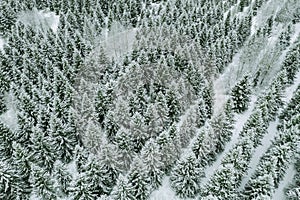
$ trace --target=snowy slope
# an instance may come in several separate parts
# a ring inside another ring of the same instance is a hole
[[[224,151],[218,156],[216,161],[212,163],[212,165],[206,168],[204,172],[205,174],[205,178],[202,179],[201,184],[203,186],[205,185],[210,178],[218,168],[221,164],[221,162],[223,158],[232,148],[237,142],[239,137],[239,133],[241,132],[244,125],[252,113],[252,111],[254,108],[255,103],[257,98],[256,96],[252,96],[251,101],[249,107],[247,111],[241,114],[235,116],[235,120],[236,122],[234,125],[233,135],[232,136],[230,142],[226,144]]]
[[[279,121],[277,120],[272,122],[271,122],[267,130],[267,134],[265,134],[261,142],[262,143],[260,146],[256,148],[251,159],[250,164],[249,163],[250,168],[248,169],[247,176],[242,180],[241,185],[238,190],[241,191],[245,186],[247,182],[248,182],[255,171],[259,163],[260,159],[264,154],[266,152],[268,148],[271,144],[277,132],[276,128],[278,124]]]

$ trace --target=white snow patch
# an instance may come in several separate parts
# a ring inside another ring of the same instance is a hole
[[[38,12],[40,13],[40,14],[43,18],[44,19],[47,21],[48,21],[50,27],[53,31],[54,32],[56,33],[58,28],[59,22],[59,18],[60,18],[58,14],[57,16],[54,12],[46,11],[42,11],[44,10]]]
[[[0,37],[0,51],[3,51],[4,50],[5,40],[4,39]]]
[[[39,198],[36,194],[33,193],[35,192],[32,192],[29,198],[29,200],[40,200],[40,196]]]
[[[295,32],[294,33],[291,37],[291,41],[290,39],[291,44],[297,41],[297,40],[300,35],[300,23],[296,23],[298,24],[295,24],[294,29],[295,27]]]
[[[159,7],[163,4],[159,3],[151,3],[150,5],[152,8],[159,9]]]
[[[70,162],[67,166],[67,170],[72,176],[74,181],[75,180],[78,178],[79,174],[77,170],[76,162],[74,161]]]
[[[13,109],[11,108],[8,110],[0,116],[0,118],[1,122],[5,124],[11,131],[15,131],[17,128],[18,121],[16,111]]]
[[[118,22],[114,22],[111,27],[110,30],[106,29],[103,30],[102,39],[104,49],[108,57],[112,59],[113,58],[118,61],[126,54],[132,51],[133,45],[136,39],[136,37],[135,39],[137,29],[135,28],[127,29],[119,23]]]
[[[14,98],[15,98],[11,92],[7,94],[6,95],[6,106],[8,110],[0,116],[0,121],[6,125],[11,131],[13,131],[17,130],[18,126],[17,110]]]
[[[251,30],[251,34],[249,35],[253,36],[256,32],[258,28],[257,16],[254,16],[252,19]]]
[[[150,200],[171,200],[169,199],[175,200],[179,200],[181,199],[177,197],[175,193],[170,186],[170,182],[169,177],[165,177],[163,180],[162,185],[156,190],[150,194]]]
[[[229,97],[225,94],[227,93],[224,82],[225,82],[225,78],[223,73],[215,82],[214,80],[214,90],[215,94],[214,99],[215,103],[214,104],[214,115],[221,111],[222,109]]]
[[[56,34],[58,27],[59,23],[59,19],[60,17],[53,12],[52,12],[48,10],[38,10],[35,8],[32,9],[34,10],[24,11],[19,14],[18,20],[22,22],[27,25],[35,26],[39,27],[40,26],[48,27],[51,28]]]

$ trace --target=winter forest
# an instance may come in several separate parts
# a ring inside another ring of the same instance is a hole
[[[208,200],[300,200],[300,0],[0,0],[0,200]]]

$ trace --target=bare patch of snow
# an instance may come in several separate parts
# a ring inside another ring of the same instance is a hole
[[[3,51],[4,50],[5,40],[4,39],[0,37],[0,51]]]
[[[215,101],[214,106],[214,114],[216,114],[222,110],[222,109],[229,97],[228,98],[226,87],[224,83],[225,83],[225,78],[223,74],[215,81],[214,82],[214,94],[215,92],[214,101]]]
[[[111,27],[110,30],[104,28],[102,40],[104,49],[108,57],[112,59],[113,58],[116,60],[120,60],[124,55],[132,51],[133,45],[136,39],[136,37],[135,39],[137,29],[135,28],[128,29],[123,26],[119,23],[118,22],[114,22]]]
[[[58,27],[59,23],[59,16],[55,14],[55,13],[48,10],[37,10],[36,8],[32,9],[34,10],[24,11],[19,14],[18,20],[27,25],[29,25],[39,27],[41,26],[51,28],[53,32],[57,32]]]
[[[0,121],[6,125],[11,131],[13,131],[17,130],[18,126],[17,110],[14,98],[15,98],[11,92],[10,92],[6,94],[6,106],[8,110],[0,116]]]
[[[293,43],[297,41],[298,37],[300,37],[300,23],[296,23],[298,24],[295,24],[294,29],[295,27],[295,31],[291,38],[290,42]]]
[[[175,200],[179,200],[181,199],[177,197],[175,193],[170,186],[170,182],[169,177],[165,177],[163,180],[162,184],[158,189],[151,193],[151,194],[149,199],[152,200],[171,200],[169,199]]]
[[[56,33],[58,28],[60,16],[55,14],[54,12],[46,11],[41,10],[40,12],[39,10],[40,15],[44,18],[43,19],[47,21],[50,27],[53,31],[54,32]]]

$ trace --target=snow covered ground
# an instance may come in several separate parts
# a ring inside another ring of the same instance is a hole
[[[58,27],[59,23],[59,16],[55,14],[55,13],[48,10],[37,10],[35,7],[33,10],[21,12],[19,15],[18,20],[24,23],[25,24],[33,26],[46,26],[52,29],[54,31],[52,32],[57,32]]]
[[[6,106],[8,110],[0,116],[0,121],[6,125],[11,131],[15,131],[17,129],[18,125],[17,113],[16,104],[14,98],[15,98],[11,93],[7,93],[6,96],[5,103],[6,101]]]
[[[267,130],[268,133],[264,136],[262,140],[262,144],[258,147],[255,150],[249,165],[250,167],[247,173],[247,175],[242,181],[239,190],[242,190],[251,177],[255,171],[255,169],[256,169],[260,159],[267,150],[270,145],[272,144],[272,140],[275,138],[277,131],[277,127],[279,123],[278,119],[275,120],[277,121],[272,121],[269,126]],[[289,102],[297,88],[300,83],[300,71],[299,71],[296,76],[295,83],[286,89],[284,95],[284,100],[287,104]],[[287,185],[289,181],[291,181],[292,177],[285,177],[284,181],[282,181],[281,185]],[[278,187],[276,196],[277,195],[283,196],[284,194],[280,193],[283,192],[282,188]],[[286,174],[291,174],[293,171],[290,166]],[[284,198],[280,198],[278,199],[282,199]]]
[[[156,190],[151,194],[149,199],[152,200],[181,200],[175,194],[175,193],[170,186],[170,182],[169,177],[166,176],[163,180],[162,185]]]
[[[118,61],[123,58],[124,55],[132,51],[133,45],[136,40],[136,37],[135,39],[137,29],[133,28],[129,29],[127,29],[119,23],[115,22],[112,26],[110,30],[105,29],[103,32],[102,41],[103,46],[106,53],[109,58],[111,59],[113,58]]]
[[[251,101],[249,107],[247,111],[241,114],[235,116],[235,120],[236,122],[234,125],[233,135],[232,136],[230,142],[226,144],[224,151],[218,156],[216,161],[212,163],[212,165],[206,168],[204,172],[206,177],[201,180],[201,186],[203,186],[207,183],[210,178],[219,167],[221,164],[223,158],[232,148],[237,142],[239,137],[239,133],[241,132],[244,125],[250,116],[254,107],[257,98],[256,96],[252,96]]]
[[[5,43],[4,39],[0,37],[0,51],[4,51],[3,50]]]

